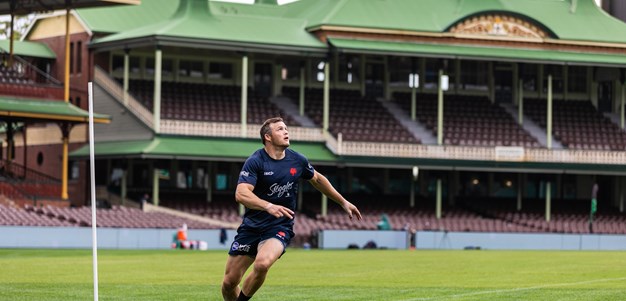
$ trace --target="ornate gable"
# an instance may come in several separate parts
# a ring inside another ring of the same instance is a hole
[[[504,39],[516,38],[535,39],[543,39],[549,37],[549,34],[538,26],[526,20],[513,16],[496,13],[475,15],[462,20],[450,27],[449,32],[463,35],[480,36],[492,38],[497,37]]]

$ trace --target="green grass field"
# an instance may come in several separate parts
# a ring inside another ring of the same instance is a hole
[[[377,250],[346,250],[330,251],[290,249],[272,269],[265,284],[252,300],[559,300],[626,300],[626,252],[490,251],[411,251]],[[227,254],[222,251],[186,251],[180,250],[139,251],[99,250],[99,300],[221,300],[220,286]],[[93,300],[92,267],[91,250],[54,250],[0,249],[0,300]]]

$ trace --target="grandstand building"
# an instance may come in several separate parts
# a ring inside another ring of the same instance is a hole
[[[626,24],[604,12],[593,0],[550,1],[496,0],[475,1],[439,0],[414,1],[302,0],[281,5],[269,0],[246,4],[201,0],[147,0],[135,5],[76,9],[39,15],[19,45],[38,51],[15,51],[17,56],[40,69],[47,79],[62,77],[66,17],[69,23],[69,99],[75,108],[87,109],[87,82],[94,82],[94,108],[104,123],[96,125],[96,176],[99,200],[117,205],[132,204],[148,193],[151,203],[234,223],[239,218],[233,195],[242,162],[261,145],[258,130],[264,119],[279,115],[287,121],[293,148],[302,153],[368,216],[364,225],[344,225],[336,218],[339,213],[306,184],[299,195],[300,220],[295,231],[302,236],[322,227],[374,229],[380,213],[389,213],[393,229],[402,229],[407,224],[418,230],[587,233],[592,187],[598,183],[596,232],[625,234],[624,192],[626,169],[626,121],[624,107],[626,87]],[[54,178],[61,178],[59,126],[25,124],[6,127],[2,158]],[[88,149],[84,124],[71,130],[68,205],[88,205]],[[0,90],[0,99],[21,96],[58,99],[60,80],[47,86],[19,81],[13,69],[2,69],[0,75],[12,87]],[[0,122],[12,112],[0,106]],[[25,86],[43,91],[24,95]]]

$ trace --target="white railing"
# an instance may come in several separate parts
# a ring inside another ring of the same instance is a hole
[[[241,124],[235,123],[208,122],[166,119],[162,119],[160,125],[161,133],[178,135],[199,136],[227,137],[254,138],[260,139],[260,125],[255,124],[246,126],[245,137],[242,137]],[[313,141],[320,142],[325,141],[321,129],[317,128],[296,127],[292,126],[289,129],[290,140],[299,141]]]
[[[104,89],[111,94],[113,98],[123,105],[150,128],[153,128],[153,114],[131,95],[124,92],[122,87],[103,70],[99,67],[96,66],[94,72],[94,81],[100,85]],[[124,94],[126,94],[126,99],[127,103],[124,103]]]
[[[336,139],[328,133],[323,134],[321,128],[293,127],[289,127],[290,137],[293,141],[306,141],[325,142],[326,146],[334,153],[339,155],[358,156],[437,159],[458,160],[496,161],[503,161],[496,151],[496,147],[447,146],[395,143],[386,143],[343,141]],[[522,155],[511,161],[524,162],[610,164],[626,164],[626,152],[616,151],[570,150],[521,149]],[[241,124],[232,123],[209,122],[161,119],[161,132],[165,134],[212,137],[241,137]],[[259,138],[259,125],[246,125],[246,134],[244,138]],[[521,151],[516,147],[515,152]]]
[[[387,143],[355,142],[350,141],[348,142],[343,142],[341,147],[343,155],[383,157],[418,158],[440,159],[463,160],[498,161],[495,147],[450,146],[424,145],[409,144]],[[524,153],[521,159],[513,161],[534,162],[561,163],[611,164],[626,164],[626,152],[622,151],[573,150],[524,149]]]

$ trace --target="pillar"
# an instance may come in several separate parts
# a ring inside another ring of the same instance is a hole
[[[161,104],[161,87],[162,65],[162,50],[158,46],[155,52],[155,65],[154,88],[153,111],[153,128],[155,133],[160,133],[160,126]]]
[[[247,96],[248,88],[248,56],[244,55],[242,58],[242,66],[241,89],[241,137],[246,139],[247,133],[247,100],[248,94]]]

